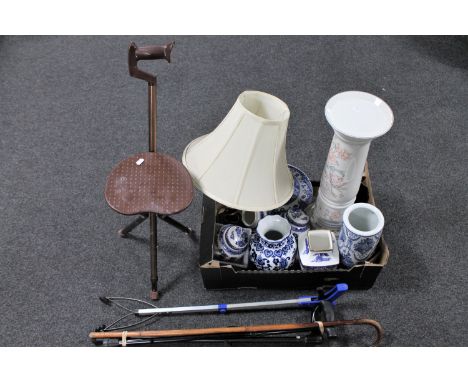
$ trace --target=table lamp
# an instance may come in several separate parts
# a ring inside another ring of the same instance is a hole
[[[191,175],[196,187],[210,198],[228,207],[248,211],[267,211],[280,207],[289,200],[293,192],[293,178],[288,168],[285,149],[286,135],[290,113],[288,106],[275,96],[257,91],[245,91],[239,95],[234,105],[221,123],[210,133],[193,140],[184,150],[182,161]]]

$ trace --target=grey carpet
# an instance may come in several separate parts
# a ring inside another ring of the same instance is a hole
[[[350,292],[339,301],[339,317],[368,317],[380,320],[386,331],[386,346],[467,346],[466,304],[467,268],[466,252],[467,202],[468,39],[457,37],[177,37],[172,63],[143,63],[144,68],[159,73],[159,150],[179,158],[187,142],[212,130],[222,119],[240,92],[246,89],[264,90],[283,99],[292,109],[287,144],[289,162],[303,169],[312,179],[319,179],[333,133],[322,113],[327,99],[340,91],[355,89],[371,92],[385,99],[395,112],[395,125],[388,134],[372,143],[368,160],[376,201],[386,217],[385,235],[391,251],[390,261],[371,290]],[[126,46],[132,39],[140,45],[169,42],[170,37],[47,37],[0,37],[0,325],[2,346],[90,345],[86,335],[93,328],[118,316],[120,312],[101,304],[96,296],[109,294],[147,299],[149,284],[148,226],[144,224],[135,231],[136,240],[119,240],[115,231],[130,220],[107,207],[103,194],[107,174],[118,161],[131,154],[147,150],[146,84],[127,75]],[[205,291],[197,265],[197,249],[185,236],[164,223],[159,224],[161,306],[187,305],[293,297],[310,291],[279,290]],[[151,327],[158,328],[248,324],[307,320],[308,314],[302,311],[160,318]],[[198,193],[192,206],[177,218],[199,230],[202,195]],[[363,331],[350,330],[340,344],[365,344]]]

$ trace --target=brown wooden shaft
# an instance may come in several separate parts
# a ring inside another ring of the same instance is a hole
[[[149,213],[150,227],[150,256],[151,278],[151,284],[153,292],[157,292],[158,275],[157,258],[157,252],[158,248],[157,243],[157,214],[153,212]]]
[[[282,331],[305,330],[320,327],[316,321],[311,323],[285,324],[263,325],[251,326],[229,327],[204,328],[198,329],[185,329],[146,331],[128,331],[126,337],[129,338],[151,338],[180,337],[221,334],[239,334],[258,333],[276,331]],[[383,334],[383,329],[378,321],[370,319],[357,319],[355,320],[342,320],[323,322],[323,327],[333,327],[351,325],[368,325],[373,326],[377,333],[377,337],[372,346],[377,346],[381,341]],[[96,339],[122,338],[123,332],[91,332],[89,338]]]
[[[157,117],[157,103],[156,96],[157,98],[156,85],[156,79],[154,84],[148,84],[148,107],[149,129],[149,152],[156,152],[156,139]]]
[[[284,324],[280,325],[268,325],[252,326],[230,327],[205,328],[197,329],[183,329],[148,331],[132,331],[127,333],[127,338],[135,337],[142,338],[140,337],[151,338],[187,336],[194,336],[216,334],[254,333],[265,331],[290,330],[304,328],[308,328],[310,324]],[[90,338],[102,339],[105,338],[122,338],[122,332],[91,332]]]

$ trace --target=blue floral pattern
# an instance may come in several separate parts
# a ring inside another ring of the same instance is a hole
[[[309,254],[309,242],[308,238],[303,239],[305,240],[305,247],[304,254]]]
[[[243,254],[247,249],[249,242],[249,237],[248,230],[238,226],[228,225],[223,225],[219,231],[218,236],[218,246],[221,250],[224,256],[228,258],[237,258],[243,255]]]
[[[270,214],[277,214],[282,216],[286,213],[288,209],[293,207],[297,207],[304,210],[308,206],[313,202],[313,188],[312,184],[310,180],[305,173],[296,167],[288,165],[290,171],[293,177],[293,181],[294,189],[293,193],[290,199],[282,206],[270,212]]]
[[[288,235],[286,238],[280,241],[270,241],[263,239],[258,233],[252,234],[250,253],[250,259],[257,269],[262,270],[281,270],[289,268],[294,263],[297,246],[296,240],[293,234]]]
[[[314,255],[313,262],[326,262],[331,260],[331,258],[329,254],[320,252]]]
[[[236,226],[234,230],[230,230],[230,234],[229,236],[231,243],[233,243],[238,247],[243,249],[247,246],[248,242],[248,235],[246,231],[241,228],[243,227]]]
[[[291,226],[292,231],[297,234],[308,231],[309,216],[302,211],[302,210],[297,207],[293,207],[289,209],[286,215],[287,219]]]
[[[352,232],[343,224],[339,235],[338,242],[341,262],[347,269],[359,262],[364,261],[372,255],[381,237],[382,231],[372,236],[361,236]]]

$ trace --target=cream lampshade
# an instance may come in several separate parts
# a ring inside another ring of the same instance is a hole
[[[184,150],[182,161],[192,176],[195,186],[212,199],[226,206],[240,210],[253,211],[268,211],[281,206],[289,200],[293,192],[293,178],[288,168],[285,149],[286,135],[290,113],[287,105],[279,99],[269,94],[257,91],[244,91],[237,99],[234,105],[221,123],[210,133],[193,140]]]

